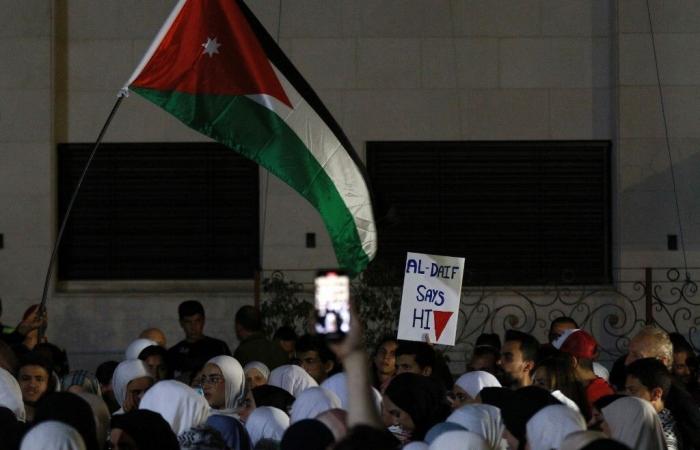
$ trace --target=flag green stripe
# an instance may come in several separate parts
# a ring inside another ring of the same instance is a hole
[[[244,96],[195,95],[177,92],[167,92],[131,86],[131,90],[141,95],[171,113],[187,125],[236,151],[261,165],[295,189],[318,209],[331,237],[340,266],[352,273],[360,273],[369,261],[369,257],[364,251],[353,217],[331,179],[293,130],[274,112]]]

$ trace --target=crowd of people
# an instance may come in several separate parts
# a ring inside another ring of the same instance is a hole
[[[280,327],[270,339],[263,333],[261,313],[251,305],[239,308],[234,321],[239,344],[233,353],[224,341],[204,335],[205,311],[199,301],[191,300],[179,304],[179,319],[185,338],[168,349],[166,336],[157,328],[146,329],[126,347],[122,361],[105,361],[93,371],[71,369],[67,353],[39,336],[48,319],[36,306],[29,309],[16,327],[2,327],[0,334],[0,449],[122,450],[179,449],[256,450],[281,449],[391,450],[395,449],[486,450],[570,450],[587,449],[700,450],[700,387],[695,349],[681,336],[647,325],[630,338],[628,351],[609,370],[597,362],[600,351],[596,339],[568,316],[552,321],[548,342],[540,343],[530,334],[511,329],[502,337],[484,333],[477,338],[464,373],[454,379],[442,354],[427,342],[397,341],[394,336],[387,336],[373,349],[364,348],[362,323],[353,314],[351,330],[342,341],[331,341],[312,333],[299,336],[292,327]]]

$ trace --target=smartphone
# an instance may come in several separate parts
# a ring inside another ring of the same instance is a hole
[[[317,333],[325,335],[329,340],[338,340],[343,338],[345,334],[349,332],[350,328],[350,281],[348,276],[345,272],[338,270],[323,270],[318,272],[315,281],[315,306],[316,316],[315,329]]]

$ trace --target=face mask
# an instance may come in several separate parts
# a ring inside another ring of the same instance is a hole
[[[392,433],[401,443],[403,445],[409,442],[411,437],[411,433],[405,430],[399,425],[393,425],[388,427],[388,431]]]

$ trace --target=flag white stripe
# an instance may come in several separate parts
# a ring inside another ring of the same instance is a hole
[[[279,70],[270,62],[293,108],[268,95],[248,95],[250,99],[273,111],[285,121],[309,150],[319,164],[326,172],[336,187],[344,203],[352,215],[364,251],[370,260],[375,256],[377,248],[377,233],[368,188],[359,169],[333,132]]]

